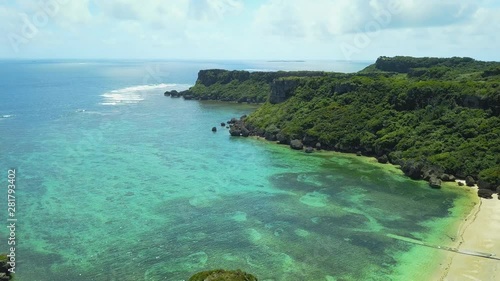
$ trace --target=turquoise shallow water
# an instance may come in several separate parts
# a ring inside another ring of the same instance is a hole
[[[15,78],[2,80],[2,94],[7,98],[1,107],[1,118],[2,170],[12,167],[18,168],[17,214],[19,220],[17,231],[18,281],[101,280],[185,280],[196,271],[213,268],[239,268],[253,273],[263,280],[404,280],[398,270],[403,264],[403,256],[413,250],[413,245],[389,238],[387,233],[442,243],[451,243],[449,227],[464,214],[454,206],[463,196],[452,190],[432,190],[422,183],[408,180],[399,174],[355,157],[329,153],[308,155],[255,139],[231,138],[219,123],[254,110],[255,106],[192,101],[162,97],[165,89],[185,87],[196,66],[188,67],[182,79],[174,76],[163,85],[141,86],[141,67],[117,65],[77,68],[50,64],[16,67],[29,76],[28,85],[16,87]],[[420,251],[430,260],[437,254],[433,248]],[[0,250],[7,251],[6,241],[0,243]],[[213,126],[218,126],[218,133],[210,132]],[[78,81],[72,85],[62,82],[67,81]],[[1,238],[8,234],[3,227]],[[76,78],[83,75],[83,83]]]

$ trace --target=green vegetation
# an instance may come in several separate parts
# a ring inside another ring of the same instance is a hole
[[[233,80],[226,84],[218,83],[208,86],[203,85],[205,84],[197,84],[193,87],[190,90],[194,98],[201,99],[228,101],[248,102],[253,103],[262,103],[266,101],[267,95],[270,91],[269,84],[263,82],[248,80],[241,82],[237,80]]]
[[[10,267],[8,263],[9,259],[7,255],[8,254],[0,254],[0,281],[3,281],[14,280],[14,274],[12,274],[8,271]]]
[[[497,187],[497,193],[499,188],[500,190],[500,165],[498,166],[483,170],[479,173],[479,179],[486,182],[491,184],[491,187]]]
[[[189,90],[198,98],[260,102],[267,100],[259,109],[236,126],[239,131],[249,131],[251,135],[258,135],[287,144],[294,139],[299,139],[307,146],[318,147],[347,152],[355,152],[379,157],[400,165],[405,173],[413,178],[448,178],[444,173],[462,177],[471,176],[486,188],[494,190],[500,183],[500,62],[483,62],[468,58],[445,58],[380,57],[374,64],[355,74],[315,72],[256,72],[212,70],[200,71],[196,85]]]
[[[243,272],[239,270],[232,271],[228,271],[220,269],[212,270],[208,271],[200,272],[192,276],[188,281],[257,281],[257,278],[250,274]]]
[[[237,71],[230,71],[215,69],[211,70],[201,70],[198,74],[198,79],[195,85],[188,90],[178,94],[188,99],[209,100],[232,101],[254,103],[265,103],[271,90],[270,86],[275,79],[292,76],[299,77],[305,77],[324,76],[328,74],[324,72],[301,71],[289,72],[280,71],[276,72],[259,72]],[[171,95],[171,91],[164,94]]]

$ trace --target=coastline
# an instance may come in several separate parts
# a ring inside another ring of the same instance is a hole
[[[434,280],[446,281],[463,280],[486,281],[492,281],[499,280],[500,276],[500,250],[500,244],[496,236],[500,231],[500,203],[498,199],[498,195],[494,194],[492,199],[479,198],[479,202],[459,228],[460,234],[460,239],[457,248],[463,251],[472,251],[490,254],[493,254],[496,259],[492,259],[450,252],[446,255],[445,262],[434,274]]]
[[[451,210],[450,217],[449,227],[445,230],[447,238],[443,238],[441,233],[430,233],[427,241],[431,244],[447,247],[466,252],[476,252],[495,255],[493,257],[500,259],[500,243],[495,243],[495,235],[500,232],[500,203],[498,199],[498,194],[494,194],[492,199],[485,199],[477,196],[478,187],[459,186],[457,182],[465,182],[459,179],[454,182],[443,182],[443,189],[460,189],[464,191],[463,197],[456,202],[456,206]],[[442,249],[436,249],[420,246],[416,246],[401,256],[401,265],[397,267],[392,277],[403,280],[428,280],[451,281],[463,280],[484,281],[494,281],[500,279],[500,260],[492,259],[465,254]],[[340,155],[359,159],[368,164],[381,167],[388,172],[404,175],[403,171],[397,165],[379,163],[375,157],[357,156],[356,154],[325,150],[313,152],[320,155]],[[251,136],[254,140],[268,142],[265,138],[257,136]]]

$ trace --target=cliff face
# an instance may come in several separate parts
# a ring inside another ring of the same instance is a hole
[[[297,78],[293,79],[278,79],[273,81],[271,85],[271,92],[269,97],[269,101],[271,104],[275,104],[283,102],[294,94],[294,91],[300,83],[301,78]]]
[[[246,71],[230,71],[218,69],[214,69],[210,70],[200,70],[198,74],[198,78],[196,83],[199,83],[207,87],[213,85],[217,83],[223,84],[227,84],[234,80],[240,83],[250,79],[250,72]]]
[[[180,93],[171,91],[165,93],[166,96],[177,97],[182,96],[187,99],[210,100],[230,101],[254,103],[262,103],[266,101],[271,97],[274,103],[280,102],[287,98],[292,90],[298,83],[298,78],[313,77],[320,77],[330,75],[324,72],[302,71],[283,72],[285,71],[268,72],[229,71],[218,69],[211,69],[209,70],[200,70],[198,74],[198,78],[195,85],[189,89]],[[279,79],[288,79],[282,81]]]
[[[300,141],[306,147],[316,147],[375,156],[381,161],[399,164],[406,173],[414,178],[432,179],[432,185],[437,186],[436,182],[442,174],[483,179],[479,182],[482,187],[493,189],[500,183],[500,178],[487,171],[499,171],[500,164],[500,75],[496,74],[500,63],[481,62],[466,58],[437,59],[429,58],[404,58],[380,58],[377,63],[357,74],[333,75],[310,77],[276,79],[272,84],[269,101],[245,119],[242,126],[250,130],[250,135],[258,135],[283,144]],[[414,75],[416,66],[420,75]]]

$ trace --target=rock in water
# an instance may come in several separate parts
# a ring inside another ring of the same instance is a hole
[[[178,96],[179,92],[178,94],[178,91],[174,90],[170,91],[166,91],[164,94],[164,96]]]
[[[435,176],[431,176],[431,178],[429,180],[429,185],[433,188],[437,189],[441,188],[442,181],[440,180],[442,179],[440,179]]]
[[[241,136],[241,130],[236,128],[233,127],[235,126],[231,127],[229,132],[231,136]]]
[[[386,156],[385,154],[377,158],[377,161],[380,163],[384,164],[388,163],[388,159],[387,154]]]
[[[287,143],[288,141],[286,137],[286,136],[281,133],[278,133],[276,136],[277,142],[280,144],[289,144]]]
[[[213,127],[212,130],[212,132],[217,132],[217,128],[215,127]]]
[[[227,125],[223,122],[219,125],[221,125],[221,127],[225,127]]]
[[[305,150],[306,153],[311,153],[315,150],[311,147],[306,147]]]
[[[290,142],[290,147],[295,150],[302,150],[303,148],[303,144],[300,140],[296,139],[295,139]]]
[[[250,131],[246,128],[244,126],[241,130],[241,136],[246,137],[248,137],[250,135]]]
[[[442,174],[440,177],[442,181],[449,182],[455,181],[455,177],[452,175],[446,174]]]

